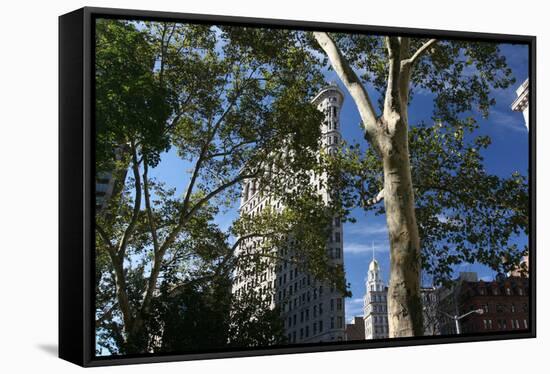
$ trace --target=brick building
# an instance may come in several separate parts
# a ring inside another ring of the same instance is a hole
[[[354,340],[365,340],[365,327],[363,317],[354,317],[350,324],[346,324],[345,333],[345,340],[349,341]]]
[[[498,275],[495,280],[488,282],[477,280],[477,273],[462,273],[451,288],[440,290],[439,305],[440,310],[451,315],[461,315],[477,309],[483,310],[483,314],[473,313],[460,320],[461,333],[470,333],[525,330],[529,328],[529,279],[525,277]],[[456,334],[455,322],[441,313],[441,334]]]

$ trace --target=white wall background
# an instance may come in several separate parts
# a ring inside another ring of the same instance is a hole
[[[550,102],[550,80],[544,66],[550,62],[548,16],[542,1],[511,1],[485,2],[477,0],[435,1],[406,0],[400,1],[365,1],[341,0],[321,1],[278,0],[274,1],[218,0],[172,1],[168,0],[46,1],[6,0],[1,4],[0,37],[0,164],[2,169],[0,188],[0,370],[4,373],[29,372],[49,372],[66,373],[78,370],[76,366],[56,358],[57,330],[57,62],[57,16],[85,5],[227,15],[442,29],[536,35],[538,39],[538,212],[538,339],[352,351],[317,354],[307,354],[105,368],[95,369],[94,373],[116,372],[121,373],[169,372],[206,373],[224,372],[289,374],[304,370],[311,373],[407,372],[444,373],[542,372],[550,350],[549,303],[550,272],[545,269],[549,261],[545,244],[550,238],[545,211],[550,210],[550,175],[547,166],[550,161],[550,128],[545,104]]]

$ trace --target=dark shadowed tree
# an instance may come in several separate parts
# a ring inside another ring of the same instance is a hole
[[[227,285],[237,262],[229,236],[212,223],[216,216],[238,199],[240,183],[251,178],[269,182],[269,165],[276,165],[280,172],[296,178],[296,183],[310,179],[297,177],[314,167],[319,144],[321,115],[309,101],[322,82],[317,61],[307,48],[303,33],[283,30],[271,30],[162,23],[136,23],[105,19],[97,31],[97,66],[96,79],[102,102],[98,107],[98,116],[105,123],[97,127],[98,170],[127,169],[129,176],[119,179],[120,192],[113,195],[96,217],[96,254],[102,265],[97,275],[96,327],[99,345],[113,353],[138,353],[187,348],[203,326],[193,319],[203,310],[217,320],[206,336],[218,345],[228,336],[223,326],[235,326],[222,315],[247,316],[250,310],[235,302]],[[257,304],[255,313],[261,313],[267,319],[234,336],[234,344],[250,345],[280,343],[275,313]],[[188,168],[181,170],[182,197],[149,175],[167,150],[177,155]],[[179,337],[170,329],[181,327],[188,337]],[[290,156],[280,157],[280,150],[284,148]],[[122,162],[116,163],[118,152],[123,152]],[[267,325],[274,327],[272,331],[265,331]]]

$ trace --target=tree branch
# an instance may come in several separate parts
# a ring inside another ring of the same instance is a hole
[[[383,189],[379,191],[377,195],[369,199],[362,199],[363,201],[363,207],[368,207],[374,205],[378,203],[384,199],[384,189]]]
[[[234,145],[226,151],[210,154],[206,158],[211,159],[218,157],[227,156],[231,154],[239,148],[246,145],[253,144],[257,142],[256,140],[251,140],[253,141],[244,141]]]
[[[116,254],[116,250],[109,238],[109,237],[105,231],[102,227],[97,221],[95,224],[95,228],[96,230],[99,234],[106,246],[108,250],[108,252],[112,252]]]
[[[104,321],[111,317],[116,307],[118,307],[118,303],[116,301],[110,308],[103,312],[103,314],[98,318],[96,318],[96,328],[100,326]]]
[[[153,241],[153,248],[155,253],[158,252],[159,248],[156,225],[154,221],[150,199],[149,185],[148,176],[148,168],[147,161],[148,161],[146,157],[144,157],[143,177],[145,204],[146,211],[149,223],[149,226]]]
[[[385,37],[389,58],[387,86],[384,101],[384,117],[387,118],[394,113],[401,113],[404,108],[401,108],[400,85],[401,59],[401,44],[398,37]]]
[[[141,180],[139,170],[139,165],[137,156],[137,152],[134,144],[132,144],[132,168],[134,176],[135,192],[134,207],[131,220],[123,235],[122,239],[119,246],[117,255],[121,258],[125,257],[124,256],[127,244],[130,237],[133,233],[139,216],[141,205],[142,192],[141,185]]]
[[[325,51],[334,69],[347,89],[354,100],[358,108],[366,130],[369,127],[375,126],[377,117],[368,93],[342,53],[328,33],[322,32],[314,32],[313,34],[321,48]]]
[[[411,57],[407,60],[410,64],[414,64],[426,51],[436,43],[439,41],[436,39],[430,39],[425,43],[414,53],[412,57]]]

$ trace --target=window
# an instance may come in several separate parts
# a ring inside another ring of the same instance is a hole
[[[335,232],[335,242],[339,243],[341,241],[340,232]]]
[[[319,333],[322,333],[323,331],[323,322],[321,319],[319,322]]]
[[[337,328],[342,328],[343,326],[343,321],[342,317],[337,317]]]
[[[342,300],[343,299],[339,298],[337,300],[337,310],[340,311],[342,310]]]
[[[330,311],[333,312],[334,310],[334,299],[331,299],[330,302]]]
[[[334,324],[335,320],[334,322],[334,317],[331,317],[330,322],[331,320],[330,325],[331,327],[329,328],[334,329]]]
[[[305,336],[306,338],[309,337],[309,326],[306,326],[305,331]]]

